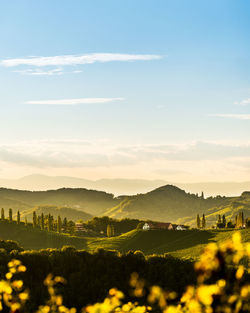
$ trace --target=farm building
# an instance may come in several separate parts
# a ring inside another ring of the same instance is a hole
[[[187,230],[187,228],[183,225],[177,225],[175,229],[175,230],[179,230],[184,231],[182,230]]]
[[[172,230],[174,229],[172,224],[170,223],[163,223],[157,222],[153,223],[151,222],[147,222],[149,223],[145,223],[142,228],[144,230],[161,230],[159,229],[164,230],[162,229],[167,230]]]

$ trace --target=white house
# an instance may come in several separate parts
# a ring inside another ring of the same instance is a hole
[[[181,225],[178,225],[176,228],[176,230],[181,230],[182,231],[187,229]]]
[[[145,232],[146,231],[150,229],[150,227],[148,223],[145,223],[142,228]]]

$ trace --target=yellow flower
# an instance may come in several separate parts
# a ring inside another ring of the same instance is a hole
[[[25,272],[26,271],[26,267],[23,265],[18,266],[18,270],[17,268],[18,272]]]
[[[23,284],[22,280],[16,280],[12,282],[12,286],[17,289],[21,289],[23,285]]]
[[[6,279],[10,280],[12,278],[13,274],[9,272],[8,273],[7,272],[5,276],[6,278]]]
[[[21,301],[26,301],[28,298],[29,297],[27,292],[23,292],[19,294],[19,297]]]
[[[240,265],[236,272],[236,276],[235,274],[237,280],[240,280],[242,277],[244,273],[244,266]]]

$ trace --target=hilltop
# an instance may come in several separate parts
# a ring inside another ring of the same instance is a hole
[[[133,218],[139,218],[155,220],[169,221],[173,222],[188,221],[190,217],[194,217],[198,213],[205,213],[208,209],[227,204],[232,199],[225,197],[212,197],[205,199],[204,197],[193,194],[187,193],[183,190],[173,185],[166,185],[145,194],[141,194],[134,196],[126,197],[122,197],[122,201],[117,206],[108,210],[103,214],[116,218],[122,218],[126,217]]]

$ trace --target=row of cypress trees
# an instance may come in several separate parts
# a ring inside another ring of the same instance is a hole
[[[202,220],[199,215],[198,213],[197,215],[197,228],[200,229],[200,228],[205,229],[206,227],[206,219],[204,213],[202,216]]]
[[[62,219],[59,214],[56,220],[51,214],[45,215],[42,213],[41,215],[37,215],[36,211],[33,211],[32,223],[28,223],[26,216],[25,219],[24,223],[26,226],[31,225],[35,228],[40,228],[41,230],[54,231],[58,232],[59,233],[63,232],[73,234],[75,225],[73,221],[68,221],[67,218]],[[5,221],[12,222],[14,221],[13,216],[13,212],[11,208],[9,209],[7,218],[5,218],[5,212],[3,207],[1,210],[1,221]],[[21,215],[19,209],[17,212],[16,218],[16,222],[17,224],[21,224]]]

